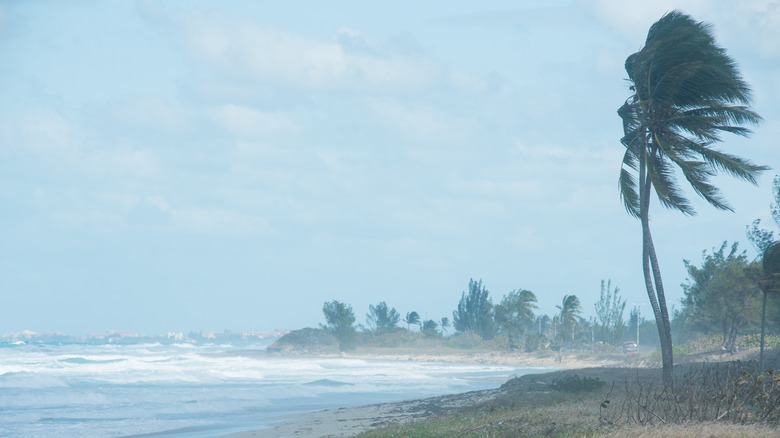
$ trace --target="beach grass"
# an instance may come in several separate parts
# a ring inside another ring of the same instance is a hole
[[[771,378],[767,381],[752,363],[731,362],[717,364],[709,363],[689,364],[676,368],[677,387],[673,390],[659,387],[660,369],[590,368],[524,376],[511,380],[487,400],[470,400],[465,394],[461,405],[440,410],[428,408],[427,415],[406,423],[384,425],[357,435],[361,438],[422,437],[673,437],[780,437],[780,384]]]

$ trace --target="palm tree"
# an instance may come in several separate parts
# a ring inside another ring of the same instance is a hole
[[[561,327],[560,334],[561,340],[573,340],[574,336],[574,329],[581,318],[582,308],[580,300],[574,295],[564,295],[561,306],[555,306],[560,310],[559,319]]]
[[[442,336],[443,335],[451,325],[448,317],[442,317],[440,321],[440,326]]]
[[[439,334],[437,330],[438,328],[438,323],[433,320],[427,320],[423,322],[422,321],[421,330],[424,334],[429,337],[434,336],[438,336]]]
[[[411,311],[406,314],[406,318],[404,320],[405,323],[407,323],[407,329],[409,330],[411,325],[413,324],[417,325],[421,327],[421,323],[419,314],[415,311]]]
[[[495,319],[502,332],[507,335],[509,347],[513,347],[515,338],[520,337],[527,327],[533,322],[534,318],[533,309],[537,308],[537,299],[534,293],[525,289],[512,291],[502,299],[501,303],[495,307]]]
[[[719,170],[755,184],[757,175],[768,167],[756,165],[742,158],[715,150],[712,146],[721,141],[720,135],[724,132],[747,136],[752,132],[741,125],[760,123],[761,117],[749,108],[751,97],[750,88],[742,78],[734,61],[715,42],[710,25],[696,21],[678,10],[665,15],[650,27],[645,45],[640,51],[629,56],[625,64],[633,93],[617,112],[623,121],[624,137],[620,140],[626,149],[622,162],[619,184],[621,197],[629,214],[640,219],[642,230],[642,260],[645,285],[658,327],[662,351],[664,384],[671,384],[673,363],[670,325],[661,275],[649,225],[650,193],[654,190],[662,206],[692,216],[695,212],[677,182],[675,167],[679,170],[697,194],[718,209],[733,210],[709,181]]]

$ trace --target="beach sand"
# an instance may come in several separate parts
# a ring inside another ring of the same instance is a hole
[[[407,401],[327,410],[286,416],[277,419],[279,422],[271,428],[232,434],[226,438],[270,438],[289,437],[307,438],[352,436],[367,430],[391,424],[408,422],[426,418],[462,407],[472,405],[493,399],[504,392],[500,389],[496,389]]]
[[[364,431],[390,424],[408,422],[426,418],[451,411],[462,407],[476,405],[503,395],[507,390],[499,388],[490,390],[479,391],[414,400],[345,408],[340,408],[308,413],[296,414],[276,418],[277,423],[272,428],[229,434],[226,438],[263,438],[294,437],[298,438],[339,437],[352,436]],[[539,354],[528,354],[493,352],[470,352],[459,354],[450,352],[434,353],[422,353],[415,351],[397,352],[373,351],[319,356],[379,360],[495,364],[520,366],[574,369],[587,368],[639,366],[638,361],[628,362],[626,357],[618,355],[602,356],[594,356],[583,354],[554,354],[547,352]]]

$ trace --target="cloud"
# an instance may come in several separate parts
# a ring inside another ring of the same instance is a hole
[[[367,104],[371,111],[385,124],[401,134],[406,139],[416,141],[429,141],[434,140],[439,144],[462,144],[467,137],[466,132],[471,129],[471,124],[465,120],[458,120],[451,112],[443,111],[441,107],[426,103],[412,103],[402,100],[387,98],[368,99]]]
[[[125,221],[131,225],[152,226],[165,226],[170,224],[170,218],[168,213],[170,210],[170,206],[166,199],[160,196],[150,196],[139,200],[133,203],[129,209],[125,217]]]
[[[751,0],[742,2],[737,5],[733,5],[733,14],[729,14],[729,18],[736,19],[739,31],[744,42],[744,35],[752,35],[745,44],[746,48],[752,48],[765,58],[775,59],[780,53],[780,1]]]
[[[708,2],[704,0],[690,0],[683,2],[672,0],[658,0],[650,2],[634,1],[629,3],[619,0],[599,0],[593,1],[585,0],[580,2],[584,8],[592,10],[595,15],[623,35],[629,40],[643,43],[647,34],[649,27],[666,13],[676,9],[680,9],[695,16],[707,7]]]
[[[290,134],[297,130],[295,123],[288,117],[282,114],[265,112],[257,110],[247,106],[232,104],[226,104],[213,110],[212,114],[214,118],[221,127],[233,135],[240,138],[254,138],[284,134]]]
[[[178,206],[163,195],[139,195],[130,193],[98,190],[92,191],[77,191],[69,188],[49,187],[34,190],[34,201],[38,207],[44,209],[58,221],[77,228],[98,228],[109,229],[113,232],[125,231],[129,228],[152,229],[174,233],[233,236],[267,236],[271,234],[271,223],[269,219],[255,214],[233,211],[210,205],[198,205]]]
[[[9,22],[9,18],[8,13],[6,9],[3,5],[0,5],[0,34],[2,34],[7,26]]]
[[[55,110],[42,108],[33,108],[0,122],[0,138],[4,138],[8,148],[13,148],[22,160],[31,160],[48,177],[75,176],[77,181],[82,181],[84,177],[115,179],[119,177],[148,179],[160,175],[160,168],[156,156],[149,150],[137,146],[129,140],[118,138],[103,138],[87,127],[78,127]]]
[[[123,122],[131,125],[169,132],[178,132],[185,131],[189,126],[189,119],[184,109],[175,101],[154,97],[148,96],[146,97],[133,98],[116,105],[111,111],[115,117]]]
[[[500,181],[484,179],[464,181],[458,185],[459,189],[464,193],[484,198],[497,198],[517,200],[518,199],[533,198],[542,195],[543,191],[543,184],[535,180],[525,180],[521,179],[505,181]]]
[[[165,25],[177,43],[198,61],[234,75],[244,76],[248,73],[255,79],[296,87],[317,90],[349,90],[371,88],[379,88],[393,90],[409,90],[418,89],[432,82],[437,75],[438,67],[426,58],[381,47],[369,42],[362,33],[350,28],[340,28],[333,39],[324,41],[310,38],[282,29],[261,27],[250,21],[198,11],[176,12]]]
[[[127,141],[120,141],[112,147],[97,148],[93,150],[79,151],[75,158],[83,164],[83,169],[96,176],[110,178],[114,178],[118,176],[147,179],[159,176],[161,172],[156,156],[151,151],[138,147]]]
[[[659,0],[651,2],[631,2],[629,6],[622,0],[604,0],[590,1],[581,1],[582,6],[592,11],[600,19],[626,37],[629,41],[644,42],[649,27],[666,13],[678,9],[700,20],[714,24],[716,35],[733,27],[732,33],[724,36],[748,50],[754,51],[765,57],[773,57],[780,53],[780,0],[748,0],[732,3],[713,2],[704,0],[688,0],[684,1],[666,0]]]
[[[270,233],[270,220],[259,216],[244,214],[224,209],[214,208],[188,207],[189,208],[169,209],[167,212],[175,229],[188,232],[225,234],[230,235],[264,235]]]

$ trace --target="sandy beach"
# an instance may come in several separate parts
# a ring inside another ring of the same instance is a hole
[[[244,432],[229,435],[225,438],[272,438],[291,437],[306,438],[329,437],[349,437],[369,429],[389,424],[413,421],[444,413],[450,410],[490,400],[504,392],[500,389],[496,389],[422,399],[382,404],[325,410],[309,413],[292,415],[279,418],[278,423],[271,428]]]
[[[479,391],[414,400],[345,408],[332,409],[308,413],[290,415],[276,418],[277,423],[272,428],[229,434],[226,438],[270,438],[293,437],[304,438],[352,436],[361,432],[389,424],[413,421],[448,412],[452,410],[485,402],[505,394],[507,389],[496,388],[491,390]],[[537,367],[548,367],[552,370],[561,368],[568,369],[638,366],[629,364],[624,356],[617,355],[601,356],[593,356],[581,353],[564,353],[559,355],[548,352],[536,354],[492,352],[469,352],[461,353],[445,352],[389,351],[373,350],[350,353],[317,356],[350,358],[372,360],[411,361],[491,364]]]

